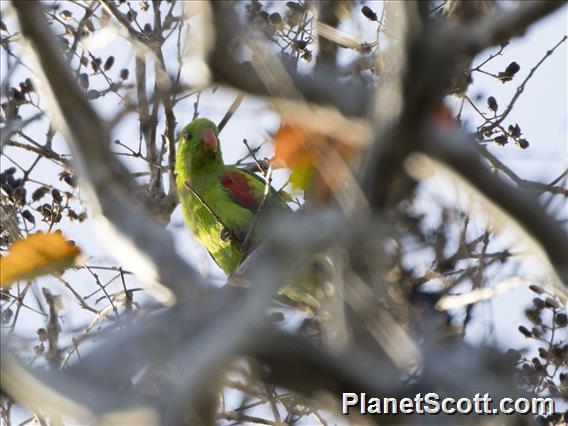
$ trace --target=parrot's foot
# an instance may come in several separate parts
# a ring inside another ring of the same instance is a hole
[[[223,228],[220,232],[219,237],[222,241],[227,242],[231,240],[231,233],[225,228]]]

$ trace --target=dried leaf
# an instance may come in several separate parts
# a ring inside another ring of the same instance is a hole
[[[73,265],[81,251],[72,243],[66,240],[60,232],[48,233],[39,232],[31,235],[24,239],[15,241],[9,248],[8,255],[0,257],[0,288],[7,288],[15,281],[29,279],[69,267]]]
[[[308,138],[316,135],[286,123],[283,123],[273,137],[275,145],[275,164],[293,169],[311,164],[313,161],[312,156],[307,150],[305,145]]]
[[[290,182],[294,189],[302,189],[311,194],[304,194],[313,199],[325,200],[344,176],[354,152],[353,145],[336,139],[317,131],[292,125],[288,123],[283,123],[274,136],[275,149],[274,166],[283,166],[291,169]]]

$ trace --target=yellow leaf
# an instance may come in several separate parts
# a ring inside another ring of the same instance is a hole
[[[302,189],[307,187],[312,177],[314,171],[314,167],[309,164],[300,166],[296,166],[292,171],[289,178],[290,183],[293,189]]]
[[[24,239],[15,241],[9,248],[7,256],[0,256],[0,288],[8,288],[14,281],[21,280],[31,279],[37,276],[42,275],[66,268],[73,265],[81,251],[71,242],[66,240],[60,232],[49,233],[37,232],[37,233],[29,235]]]

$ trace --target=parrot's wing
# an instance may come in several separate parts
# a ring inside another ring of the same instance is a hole
[[[220,180],[224,188],[226,189],[233,200],[243,206],[255,213],[257,212],[262,202],[265,190],[266,182],[255,174],[247,171],[232,167],[220,175]],[[270,190],[270,194],[266,201],[270,207],[277,207],[282,210],[290,211],[290,209],[282,198],[275,189],[271,185]]]
[[[254,212],[258,211],[262,198],[258,198],[258,190],[257,186],[261,184],[256,182],[236,168],[227,170],[220,175],[220,182],[227,191],[232,199],[239,204]]]
[[[221,216],[214,211],[211,207],[200,194],[196,192],[190,184],[187,181],[185,184],[185,189],[189,190],[191,194],[202,207],[209,212],[211,216],[223,229],[222,233],[232,237],[234,241],[239,242],[243,242],[246,235],[247,229],[234,229],[226,225]],[[220,236],[224,239],[226,237]],[[212,254],[213,259],[215,259]]]

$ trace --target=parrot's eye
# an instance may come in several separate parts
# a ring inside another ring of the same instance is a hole
[[[184,137],[187,141],[188,140],[192,138],[192,136],[191,132],[187,131],[184,133]]]

